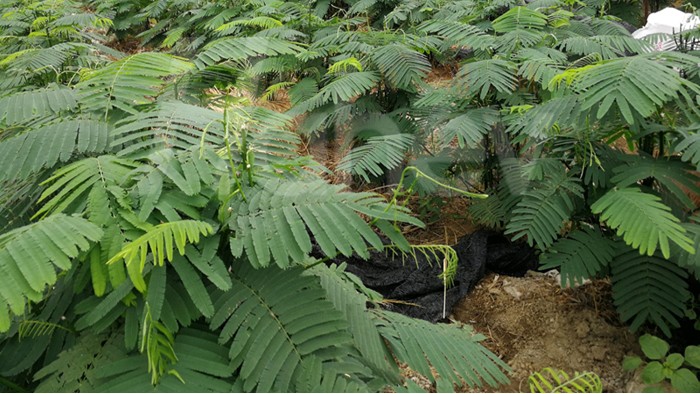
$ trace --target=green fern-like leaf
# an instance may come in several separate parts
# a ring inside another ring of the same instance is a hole
[[[297,133],[290,131],[291,117],[260,107],[246,108],[246,111],[250,119],[247,124],[250,130],[247,135],[249,142],[249,149],[254,152],[256,163],[263,165],[273,165],[278,164],[287,160],[293,160],[298,157],[298,147],[301,141]]]
[[[146,369],[146,357],[140,356],[133,356],[119,360],[109,365],[102,365],[96,369],[95,374],[100,380],[96,386],[96,391],[123,392],[155,391],[162,392],[179,392],[187,390],[195,390],[199,392],[211,392],[236,391],[233,387],[234,381],[234,369],[229,364],[226,347],[218,344],[216,335],[210,332],[205,327],[195,326],[181,330],[174,339],[173,347],[179,359],[173,366],[177,371],[177,375],[169,373],[162,377],[155,388],[151,384],[148,374],[144,373]]]
[[[305,101],[293,107],[288,113],[292,115],[298,115],[313,110],[331,102],[334,104],[344,101],[348,101],[365,93],[376,85],[380,80],[378,73],[371,71],[365,71],[361,72],[353,72],[341,75],[320,89],[320,91]]]
[[[614,103],[626,121],[631,124],[651,115],[661,105],[685,93],[685,83],[672,67],[649,56],[638,55],[634,57],[621,58],[580,69],[575,82],[575,88],[582,93],[582,111],[597,106],[597,115],[599,119],[609,112]]]
[[[141,346],[140,351],[142,353],[146,352],[148,363],[148,372],[151,373],[151,384],[155,386],[166,373],[176,377],[185,383],[179,373],[174,369],[168,368],[178,360],[173,347],[174,338],[171,332],[161,323],[153,319],[147,304],[142,326]]]
[[[315,278],[303,275],[300,269],[282,270],[276,267],[254,270],[248,264],[234,266],[232,291],[215,296],[215,308],[217,312],[211,320],[211,328],[216,329],[221,328],[220,343],[230,343],[230,355],[232,368],[239,369],[244,391],[292,391],[291,383],[295,377],[304,372],[304,360],[312,356],[318,357],[322,363],[347,357],[346,350],[341,347],[352,340],[347,331],[347,323],[325,298],[325,293]]]
[[[547,16],[537,11],[524,7],[514,7],[493,21],[492,24],[493,29],[498,33],[505,33],[517,30],[518,29],[529,29],[536,30],[541,29],[547,25]]]
[[[674,264],[657,256],[640,255],[636,250],[631,250],[615,258],[612,263],[613,298],[620,314],[620,318],[629,324],[632,330],[636,330],[647,321],[656,324],[667,336],[671,335],[670,328],[679,326],[679,319],[684,316],[684,305],[691,297],[686,280],[687,272]]]
[[[0,236],[0,333],[9,330],[11,319],[10,312],[15,315],[20,315],[25,312],[26,300],[37,302],[42,299],[46,285],[53,285],[57,279],[55,266],[62,270],[68,270],[71,266],[71,259],[77,257],[80,252],[88,250],[91,242],[98,241],[103,234],[100,228],[83,219],[59,214],[33,224],[11,231]]]
[[[125,352],[120,346],[123,341],[123,337],[118,335],[111,337],[89,333],[79,336],[75,345],[61,352],[56,359],[35,373],[34,378],[39,384],[35,392],[93,392],[99,380],[96,373],[98,368],[107,366],[125,356]]]
[[[517,30],[510,31],[503,35],[497,38],[495,44],[499,51],[503,53],[512,53],[519,50],[534,47],[543,40],[547,35],[543,32],[530,30],[528,29],[515,29]]]
[[[232,286],[226,266],[217,254],[219,245],[219,237],[208,237],[200,242],[197,246],[189,245],[186,248],[186,257],[195,268],[199,271],[213,284],[219,289],[225,291],[229,290]]]
[[[9,125],[21,124],[35,119],[65,112],[71,111],[77,108],[77,103],[74,91],[63,87],[53,86],[45,89],[16,93],[0,98],[0,120]]]
[[[482,387],[484,381],[493,387],[509,381],[503,372],[508,370],[508,366],[496,356],[477,342],[484,337],[474,335],[469,328],[442,324],[432,324],[425,321],[413,319],[389,311],[376,311],[377,321],[382,335],[398,360],[405,363],[412,369],[435,383],[432,367],[444,382],[448,382],[449,386],[465,384],[471,387]]]
[[[484,136],[488,134],[493,126],[498,120],[498,113],[494,110],[490,108],[467,109],[466,113],[460,114],[447,122],[442,128],[445,143],[450,143],[456,136],[460,147],[464,147],[475,148],[479,146]]]
[[[301,80],[288,90],[288,94],[292,105],[295,106],[300,103],[309,99],[318,93],[318,82],[313,78],[307,78],[301,79]]]
[[[485,199],[472,201],[469,208],[469,212],[473,220],[494,228],[503,228],[510,218],[509,214],[516,205],[521,201],[529,186],[530,182],[524,171],[525,166],[520,160],[513,158],[503,158],[500,163],[502,178],[495,191],[488,192],[489,197]]]
[[[544,52],[529,48],[518,52],[518,56],[524,59],[517,73],[524,78],[538,83],[545,88],[547,88],[552,78],[562,71],[566,61],[566,57],[558,57],[561,52],[552,50]]]
[[[579,104],[576,96],[566,96],[558,98],[554,98],[536,106],[526,111],[525,113],[514,118],[509,125],[507,131],[516,135],[524,135],[537,140],[541,140],[552,136],[555,128],[562,129],[575,123]]]
[[[693,241],[686,236],[684,228],[680,225],[680,221],[671,213],[671,209],[662,203],[659,197],[642,191],[637,187],[613,188],[591,205],[592,212],[601,215],[601,220],[605,222],[612,228],[617,230],[617,234],[622,237],[627,244],[639,250],[639,252],[650,256],[654,254],[658,247],[666,259],[670,256],[669,240],[690,253],[694,253]]]
[[[363,214],[374,218],[420,224],[403,210],[389,208],[380,196],[370,193],[354,193],[342,192],[343,186],[329,185],[322,181],[285,181],[272,179],[263,183],[255,192],[256,198],[250,201],[237,200],[231,204],[231,209],[237,213],[228,223],[234,234],[231,240],[231,249],[234,256],[243,256],[243,250],[254,267],[267,267],[271,261],[283,268],[302,261],[311,251],[312,246],[307,227],[325,255],[334,256],[339,252],[346,256],[356,253],[363,257],[368,258],[368,245],[381,250],[382,244],[378,236],[358,214]]]
[[[690,253],[672,245],[672,255],[673,259],[679,266],[687,269],[693,273],[696,278],[700,278],[700,254],[696,253]],[[697,217],[692,217],[696,222],[694,223],[683,223],[683,226],[686,230],[689,236],[693,238],[694,245],[696,249],[700,248],[700,225],[697,224]]]
[[[294,55],[301,52],[302,48],[291,42],[275,38],[265,37],[226,37],[213,42],[205,47],[203,51],[199,53],[194,62],[200,69],[206,67],[224,60],[236,61],[259,55],[273,56],[282,55]]]
[[[540,257],[540,270],[547,270],[555,268],[560,269],[562,287],[571,287],[581,283],[585,280],[593,277],[610,263],[615,256],[616,252],[615,244],[596,230],[591,229],[575,230],[565,238],[560,239]]]
[[[539,158],[535,158],[522,165],[522,171],[525,177],[530,181],[543,181],[551,177],[551,174],[560,173],[563,167],[561,160],[557,158],[552,158],[543,157]]]
[[[38,128],[11,138],[0,141],[0,165],[4,170],[0,176],[0,180],[25,178],[29,175],[42,169],[51,167],[60,162],[68,161],[77,154],[86,153],[99,153],[106,150],[108,143],[110,127],[107,123],[88,119],[77,119],[75,120],[65,120]]]
[[[199,69],[193,70],[181,77],[177,84],[177,91],[171,91],[167,93],[175,93],[179,98],[184,99],[190,97],[197,99],[202,99],[202,93],[209,89],[216,87],[229,86],[235,86],[242,76],[243,70],[233,65],[223,64],[218,64]]]
[[[188,243],[198,243],[201,235],[207,236],[214,231],[208,223],[192,220],[181,220],[183,221],[164,223],[157,225],[135,240],[124,246],[121,251],[109,260],[107,264],[115,263],[123,259],[126,264],[129,275],[136,288],[143,293],[147,287],[143,279],[143,272],[148,253],[150,252],[155,266],[163,266],[166,259],[172,262],[174,258],[174,247],[176,247],[180,255],[185,255],[185,248]]]
[[[528,381],[531,393],[601,393],[603,389],[602,383],[599,376],[592,372],[576,372],[571,376],[562,370],[550,368],[546,368],[539,372],[536,372],[529,376]]]
[[[577,55],[583,56],[583,58],[578,60],[576,64],[583,65],[580,61],[592,56],[606,60],[620,57],[626,53],[643,53],[648,51],[652,48],[648,43],[634,38],[628,35],[597,35],[592,37],[580,36],[576,36],[564,39],[559,43],[557,47],[564,52]]]
[[[293,384],[296,392],[308,392],[312,391],[325,392],[345,392],[354,393],[371,392],[370,388],[361,380],[354,377],[350,368],[361,366],[356,363],[344,363],[344,365],[333,366],[324,368],[323,364],[319,358],[312,355],[305,358],[301,363],[300,372],[295,378]],[[381,386],[374,384],[376,389],[381,388]]]
[[[341,28],[337,31],[334,31],[334,34],[329,34],[323,37],[318,38],[308,47],[308,52],[300,54],[299,57],[304,60],[308,60],[330,55],[338,52],[339,48],[347,45],[350,43],[360,41],[361,38],[356,31],[348,31],[345,29]],[[359,47],[368,47],[368,45],[361,42],[359,42]],[[352,50],[348,50],[344,52],[356,52]],[[373,48],[370,45],[369,48]]]
[[[147,104],[151,102],[150,98],[158,95],[164,83],[161,78],[175,74],[180,74],[192,69],[193,65],[185,59],[162,53],[154,53],[144,52],[133,55],[112,63],[105,67],[90,72],[85,75],[77,86],[80,96],[80,101],[88,110],[99,111],[105,116],[115,108],[130,113],[135,113],[133,106],[140,104]]]
[[[479,49],[486,49],[493,44],[493,36],[487,34],[477,26],[472,25],[456,21],[436,20],[429,20],[420,25],[419,29],[424,32],[438,35],[446,41],[441,47],[444,51],[453,46],[474,48]]]
[[[123,120],[113,133],[115,138],[111,146],[123,148],[119,151],[119,156],[134,155],[140,156],[159,149],[172,147],[183,150],[205,143],[220,146],[223,142],[223,128],[221,124],[222,114],[212,110],[179,102],[167,102],[158,104],[154,111],[140,112]]]
[[[257,27],[264,29],[270,29],[275,27],[279,27],[283,25],[279,20],[266,16],[259,16],[251,18],[239,19],[226,23],[218,27],[215,31],[219,32],[222,34],[227,34],[226,31],[238,26],[242,26]]]
[[[75,50],[70,50],[81,44],[65,43],[60,43],[52,47],[45,48],[37,47],[19,50],[3,58],[0,62],[0,66],[6,66],[17,73],[26,77],[35,76],[31,74],[43,74],[47,73],[51,70],[61,69],[71,56],[75,54]]]
[[[190,263],[181,256],[175,256],[172,261],[172,265],[178,275],[190,298],[199,311],[206,317],[211,317],[214,312],[213,304],[202,280]]]
[[[434,244],[432,245],[410,245],[407,251],[394,245],[389,245],[385,246],[386,252],[395,255],[400,255],[405,263],[408,258],[417,264],[421,260],[417,257],[421,255],[430,263],[434,261],[439,263],[443,271],[440,276],[443,280],[445,286],[451,286],[457,273],[458,257],[456,252],[451,246],[447,245]]]
[[[692,210],[696,205],[685,192],[689,191],[695,194],[700,194],[700,189],[697,185],[699,178],[688,165],[676,159],[670,158],[655,158],[640,155],[627,158],[626,163],[616,167],[613,170],[616,175],[612,177],[611,182],[620,187],[625,187],[634,185],[639,181],[651,177],[655,179],[678,200],[683,208],[687,210]]]
[[[386,348],[375,324],[369,317],[369,311],[366,304],[370,299],[364,292],[368,293],[373,292],[363,285],[360,279],[349,273],[345,272],[345,263],[338,266],[334,264],[329,267],[325,265],[316,265],[308,271],[319,277],[321,285],[326,291],[328,298],[333,304],[336,309],[342,312],[349,325],[348,329],[353,338],[353,342],[362,355],[373,367],[381,370],[396,371],[396,366]],[[381,295],[376,293],[374,301],[381,299]]]
[[[93,13],[84,13],[64,15],[51,22],[54,27],[65,26],[72,26],[82,28],[92,28],[90,27],[100,28],[111,27],[113,24],[111,19],[102,17]]]
[[[165,275],[168,271],[172,273],[171,267],[154,267],[151,274],[146,295],[154,319],[158,319],[170,332],[177,332],[183,327],[189,327],[195,321],[203,317],[203,312],[211,309],[212,302],[209,293],[191,285],[193,281],[201,281],[195,273],[190,272],[191,277],[183,279],[183,275],[179,272],[180,282],[166,279],[171,275]],[[180,260],[181,256],[176,256],[174,262]]]
[[[33,338],[46,335],[52,335],[55,330],[57,329],[71,332],[71,329],[59,324],[38,320],[23,320],[19,323],[18,330],[19,338]]]
[[[212,170],[217,166],[210,163],[218,163],[221,159],[212,152],[207,150],[191,148],[188,150],[180,153],[170,149],[164,149],[156,152],[149,157],[156,165],[158,170],[178,187],[186,196],[195,196],[199,194],[202,188],[202,184],[212,184],[214,181]]]
[[[502,179],[498,186],[497,191],[504,203],[504,207],[508,210],[512,209],[520,200],[532,185],[527,175],[524,170],[526,162],[521,159],[515,158],[501,158],[499,164]],[[555,173],[561,175],[561,169]]]
[[[692,163],[700,172],[700,133],[692,133],[685,137],[675,146],[674,150],[677,152],[682,152],[681,160]]]
[[[432,67],[425,56],[403,45],[395,44],[388,45],[380,47],[373,53],[372,58],[381,72],[385,75],[387,79],[395,88],[409,90],[414,90],[413,85],[425,77]]]
[[[107,198],[106,189],[120,183],[136,165],[132,162],[111,156],[101,156],[94,158],[89,158],[74,162],[56,171],[51,177],[44,181],[41,185],[48,185],[40,197],[40,201],[45,201],[44,205],[37,212],[33,217],[42,217],[46,215],[63,212],[72,206],[83,204],[88,196],[89,203],[103,207]],[[95,189],[103,192],[99,195],[95,195],[90,192]],[[101,200],[100,204],[94,199]],[[108,212],[99,212],[103,215]]]
[[[531,245],[535,244],[542,250],[549,248],[558,236],[564,224],[570,217],[575,207],[572,197],[581,198],[584,191],[575,178],[571,178],[568,174],[557,172],[552,179],[544,181],[542,185],[524,193],[523,197],[512,212],[513,216],[507,225],[505,234],[513,234],[513,240],[527,237],[527,242]]]
[[[83,330],[87,328],[92,328],[96,332],[100,332],[105,329],[124,313],[126,308],[122,300],[130,294],[134,287],[133,281],[123,280],[120,284],[110,292],[104,298],[91,297],[84,300],[76,305],[76,313],[84,315],[75,322],[75,328],[78,330]],[[145,270],[149,271],[150,266]]]
[[[514,63],[500,59],[487,59],[466,64],[460,71],[458,75],[470,94],[477,95],[483,100],[488,94],[491,88],[501,93],[510,93],[516,89],[517,85],[517,80],[516,76],[517,68]]]
[[[393,169],[399,166],[402,162],[408,149],[413,144],[414,136],[407,134],[396,134],[392,135],[370,137],[364,144],[351,150],[341,161],[336,168],[339,170],[360,176],[369,182],[369,176],[380,176],[387,170]]]
[[[470,204],[468,210],[470,217],[476,222],[491,228],[501,228],[506,221],[507,217],[507,213],[499,195],[495,193],[489,192],[489,197],[485,199],[475,199]]]

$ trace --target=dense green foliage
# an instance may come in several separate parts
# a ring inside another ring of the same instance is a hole
[[[692,345],[685,348],[682,353],[675,352],[670,353],[671,348],[667,342],[662,339],[646,333],[639,338],[640,348],[649,362],[644,362],[640,356],[626,356],[623,362],[623,366],[627,371],[642,368],[641,376],[644,383],[648,385],[649,389],[656,390],[661,388],[658,384],[664,381],[668,381],[676,392],[697,392],[700,388],[700,383],[697,374],[700,369],[700,347]]]
[[[533,373],[529,376],[528,381],[531,393],[602,393],[603,387],[600,377],[596,374],[591,372],[576,372],[571,375],[562,370],[550,368],[546,368],[541,371]]]
[[[314,1],[106,0],[101,2],[0,0],[0,347],[0,383],[12,389],[25,388],[47,391],[373,391],[404,384],[397,364],[405,364],[443,388],[504,383],[506,365],[482,346],[469,327],[421,322],[381,309],[382,298],[329,259],[385,249],[416,254],[399,230],[406,225],[423,226],[404,205],[405,194],[481,186],[490,197],[471,204],[472,218],[540,249],[542,268],[560,268],[564,286],[609,273],[620,315],[634,330],[650,322],[668,334],[692,308],[688,280],[700,277],[699,236],[694,196],[698,195],[700,101],[699,56],[692,51],[651,52],[655,39],[636,40],[605,11],[610,4],[596,0],[586,3],[554,0]],[[343,158],[330,170],[298,152],[301,144],[320,137],[342,141]],[[332,170],[358,183],[398,181],[393,198],[328,183],[322,175]],[[451,72],[448,82],[427,83],[434,69]],[[291,108],[275,112],[264,103],[287,97]],[[448,248],[438,246],[429,250],[453,261]],[[132,40],[138,40],[138,51],[122,52]]]
[[[131,2],[118,5],[119,15],[106,14],[92,4],[60,1],[3,2],[0,77],[2,81],[0,152],[5,170],[1,174],[0,229],[0,382],[9,389],[34,388],[40,391],[373,391],[403,383],[397,363],[403,363],[446,386],[505,383],[505,364],[477,343],[482,339],[467,327],[415,321],[380,309],[382,299],[340,266],[329,266],[310,256],[315,244],[324,258],[356,254],[363,257],[386,246],[394,252],[415,253],[397,229],[400,224],[422,225],[395,199],[388,201],[380,194],[352,192],[324,181],[314,160],[297,154],[301,138],[290,130],[292,116],[256,106],[248,97],[234,95],[251,87],[245,66],[249,61],[268,62],[272,70],[311,51],[286,37],[229,35],[259,28],[258,23],[232,23],[262,4],[250,4],[223,20],[231,31],[185,53],[185,58],[157,51],[126,54],[105,46],[111,34],[142,30],[152,6]],[[356,94],[342,83],[334,90],[320,93],[321,100],[348,100]],[[453,250],[442,246],[428,250],[452,261],[444,277],[447,285],[456,261]],[[292,3],[319,25],[325,24],[301,4]],[[202,3],[209,14],[217,10],[216,3]],[[378,72],[357,73],[377,82]],[[199,34],[199,24],[182,34]]]

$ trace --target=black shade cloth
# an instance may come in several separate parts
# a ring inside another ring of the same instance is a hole
[[[366,286],[380,293],[387,299],[398,301],[389,303],[388,309],[413,317],[434,322],[442,319],[443,307],[443,283],[439,276],[442,271],[442,261],[429,261],[422,255],[418,253],[418,263],[412,258],[404,258],[381,252],[374,252],[368,261],[356,257],[336,261],[347,263],[347,271],[357,275]],[[537,257],[534,249],[524,243],[512,242],[499,233],[481,230],[463,237],[454,247],[459,259],[458,268],[453,287],[447,289],[446,308],[448,315],[455,304],[467,294],[488,271],[511,276],[523,276],[526,272],[537,268]]]

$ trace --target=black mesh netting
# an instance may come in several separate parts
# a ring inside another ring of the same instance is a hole
[[[368,261],[357,258],[343,259],[347,264],[347,271],[357,275],[367,287],[379,292],[387,299],[399,301],[390,303],[390,309],[406,315],[434,322],[442,319],[443,305],[443,284],[439,276],[442,271],[442,261],[427,261],[424,256],[418,254],[418,264],[411,258],[403,259],[399,256],[393,256],[380,252],[374,252]],[[478,231],[464,237],[454,246],[459,258],[458,270],[453,286],[447,290],[446,301],[446,308],[448,315],[454,305],[468,293],[485,274],[486,270],[513,276],[523,276],[526,272],[537,268],[537,258],[533,249],[524,243],[513,243],[501,234],[487,231]]]

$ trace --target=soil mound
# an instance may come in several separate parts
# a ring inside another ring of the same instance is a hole
[[[623,371],[620,365],[625,354],[639,353],[636,336],[619,322],[610,294],[610,283],[601,279],[574,289],[562,289],[554,277],[537,273],[529,273],[524,277],[507,277],[493,273],[486,276],[469,295],[457,304],[453,311],[453,318],[471,325],[479,332],[489,337],[483,343],[512,367],[511,385],[493,390],[497,392],[529,392],[527,379],[530,374],[546,367],[558,368],[570,373],[577,371],[589,371],[597,373],[602,379],[604,392],[626,392],[633,375]]]

